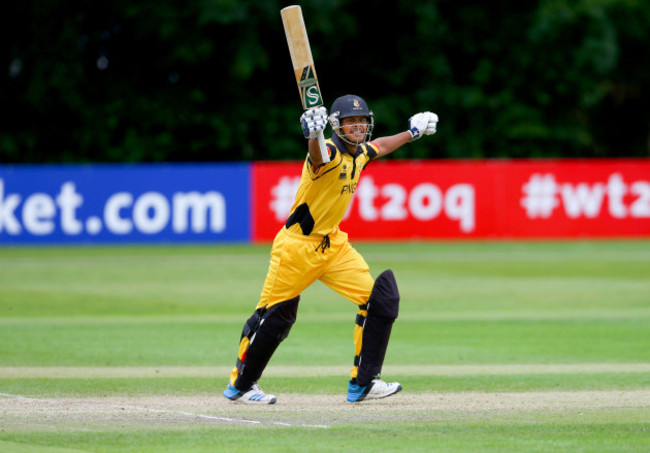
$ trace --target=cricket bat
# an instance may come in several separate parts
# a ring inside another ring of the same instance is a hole
[[[322,98],[319,86],[310,45],[300,5],[293,5],[282,9],[281,14],[292,62],[302,104],[304,111],[324,104]],[[317,136],[322,159],[324,163],[329,162],[329,155],[322,130]]]

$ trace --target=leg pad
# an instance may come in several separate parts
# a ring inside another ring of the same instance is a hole
[[[400,296],[393,272],[389,269],[383,272],[376,280],[367,304],[368,315],[363,323],[362,346],[358,364],[357,383],[364,386],[380,375],[384,360],[393,323],[398,316]]]
[[[296,320],[299,297],[275,305],[267,310],[263,308],[257,310],[245,323],[240,342],[240,351],[236,366],[237,373],[231,377],[231,383],[240,390],[246,390],[260,378],[262,373],[279,344],[288,336],[291,329]]]

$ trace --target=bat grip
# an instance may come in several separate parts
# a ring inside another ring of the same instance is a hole
[[[321,154],[322,160],[323,163],[327,163],[330,161],[328,149],[325,140],[323,131],[321,130],[322,131],[318,131],[318,135],[317,137]]]

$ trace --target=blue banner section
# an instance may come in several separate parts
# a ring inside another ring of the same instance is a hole
[[[231,242],[250,241],[250,163],[233,163],[229,164],[68,165],[0,166],[0,244],[76,243]]]

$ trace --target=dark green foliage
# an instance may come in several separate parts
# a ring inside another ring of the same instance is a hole
[[[377,116],[376,136],[405,130],[407,117],[420,110],[434,110],[441,118],[437,137],[420,141],[393,154],[398,158],[573,157],[642,157],[650,155],[650,3],[642,0],[542,0],[533,2],[445,0],[411,3],[376,0],[312,0],[302,2],[323,95],[328,105],[338,96],[352,92],[364,96]],[[2,16],[0,51],[5,70],[0,76],[0,162],[108,162],[302,159],[306,150],[299,126],[300,106],[279,12],[289,2],[249,0],[124,1],[96,2],[77,0],[28,0],[8,3]]]

